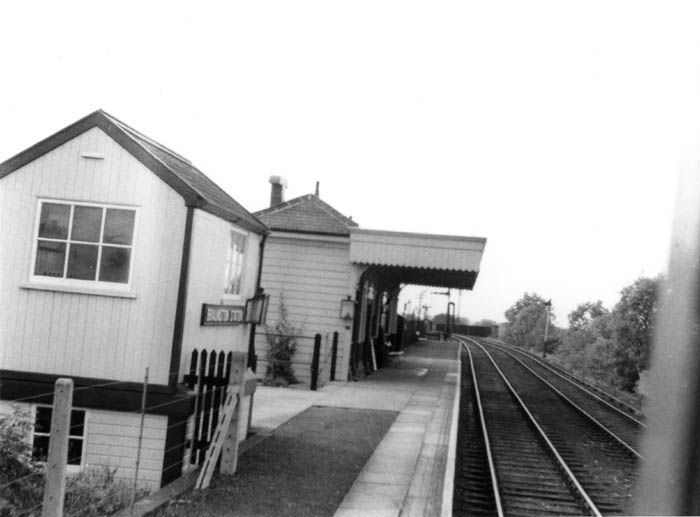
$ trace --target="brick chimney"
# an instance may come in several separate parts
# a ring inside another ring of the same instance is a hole
[[[271,185],[270,208],[284,202],[285,198],[284,192],[287,187],[287,182],[285,178],[280,176],[270,176],[269,181]]]

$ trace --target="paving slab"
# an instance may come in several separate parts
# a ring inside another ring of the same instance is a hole
[[[453,446],[456,429],[452,422],[457,418],[455,400],[458,395],[459,383],[458,345],[450,342],[428,342],[409,350],[398,367],[378,372],[381,376],[391,379],[391,383],[381,383],[387,395],[395,388],[402,393],[400,414],[358,477],[336,512],[335,517],[419,515],[435,515],[448,514],[451,507],[451,486],[446,490],[446,472],[450,458],[454,462]]]
[[[390,411],[398,414],[386,434],[374,433],[370,425],[365,425],[366,435],[374,444],[374,451],[343,498],[335,513],[336,517],[419,515],[450,515],[452,491],[451,479],[454,467],[460,367],[458,352],[460,346],[455,342],[422,341],[408,349],[399,361],[356,382],[332,382],[315,391],[293,388],[257,387],[254,397],[251,425],[260,443],[291,419],[313,407],[346,408],[353,410],[369,410]]]
[[[451,480],[446,478],[445,471],[453,472],[454,453],[450,448],[454,448],[456,399],[459,387],[459,346],[456,342],[421,341],[408,349],[398,363],[373,373],[357,382],[332,382],[315,392],[286,388],[259,387],[256,393],[252,421],[253,430],[272,430],[310,406],[319,406],[397,411],[399,415],[341,503],[335,515],[341,517],[375,515],[440,515],[442,506],[451,507]]]

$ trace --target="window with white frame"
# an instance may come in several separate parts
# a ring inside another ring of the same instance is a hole
[[[45,462],[47,460],[51,430],[52,408],[49,406],[36,406],[35,417],[32,441],[32,458],[37,461]],[[71,412],[68,446],[67,465],[77,467],[82,465],[85,452],[86,411],[82,410],[74,409]]]
[[[33,276],[45,279],[60,279],[84,284],[92,283],[128,284],[130,280],[136,210],[119,206],[47,200],[39,200],[39,218],[36,231],[33,270]]]
[[[247,242],[247,235],[232,229],[230,232],[230,241],[227,258],[225,266],[224,287],[224,295],[227,297],[240,297],[242,290],[244,265]]]

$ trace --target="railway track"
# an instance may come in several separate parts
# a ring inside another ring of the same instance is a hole
[[[564,375],[559,368],[554,368],[548,363],[531,355],[500,344],[488,343],[487,346],[495,347],[503,351],[537,376],[550,385],[583,411],[598,422],[614,440],[618,440],[622,447],[626,448],[630,454],[640,459],[639,448],[642,432],[646,427],[640,412],[636,411],[632,415],[632,407],[616,404],[617,399],[597,388],[593,390],[590,385],[582,384],[580,380]]]
[[[529,364],[499,347],[486,348],[472,339],[464,341],[462,392],[460,414],[460,434],[453,510],[456,515],[601,515],[623,514],[629,511],[629,502],[638,455],[635,448],[601,424],[602,416],[593,417],[573,401],[573,390],[566,394],[547,378],[555,374],[537,371],[538,366]]]
[[[568,370],[552,362],[543,359],[529,351],[511,346],[507,345],[500,341],[490,338],[482,338],[477,340],[488,345],[500,346],[522,356],[529,358],[545,367],[561,377],[568,379],[570,382],[579,386],[584,390],[592,393],[618,409],[624,413],[643,423],[644,421],[644,415],[640,409],[616,397],[608,392],[577,376]]]

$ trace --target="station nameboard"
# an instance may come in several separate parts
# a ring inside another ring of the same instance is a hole
[[[244,307],[240,306],[221,305],[209,304],[203,303],[202,308],[201,320],[200,324],[203,326],[232,326],[242,324],[244,319]]]

